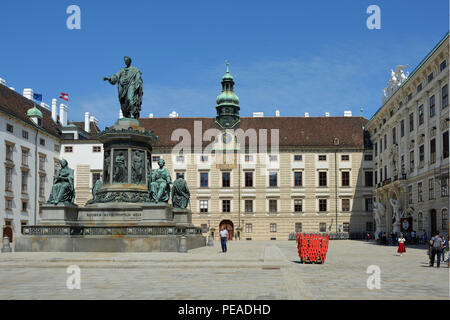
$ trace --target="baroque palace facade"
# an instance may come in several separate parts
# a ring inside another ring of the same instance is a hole
[[[393,229],[392,224],[393,210],[389,199],[399,200],[403,212],[402,223],[402,231],[407,232],[416,231],[420,236],[438,231],[448,234],[449,184],[449,103],[448,93],[449,88],[449,33],[444,37],[409,76],[403,74],[402,67],[397,67],[397,72],[391,71],[390,87],[385,89],[382,106],[366,126],[366,130],[370,133],[374,148],[374,168],[375,197],[385,207],[385,216],[386,232],[390,233]]]

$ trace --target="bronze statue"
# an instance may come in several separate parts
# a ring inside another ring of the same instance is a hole
[[[100,188],[102,187],[103,183],[101,176],[95,183],[92,189],[93,200],[95,201],[97,197],[97,193]]]
[[[68,162],[64,158],[61,163],[61,169],[59,170],[54,178],[53,184],[50,196],[46,203],[56,205],[60,203],[67,203],[71,204],[74,203],[75,197],[74,178],[74,174],[73,170],[68,167]]]
[[[142,103],[143,89],[143,82],[141,76],[142,72],[137,68],[130,65],[132,61],[130,57],[125,56],[124,59],[126,66],[125,68],[121,68],[116,74],[110,77],[104,77],[103,80],[108,81],[113,85],[118,83],[118,94],[122,112],[124,117],[138,119],[139,117]]]
[[[127,161],[127,157],[123,154],[127,152],[125,151],[119,151],[114,160],[114,165],[113,182],[122,183],[126,183],[128,180]]]
[[[165,162],[163,159],[159,159],[158,162],[159,168],[154,171],[151,178],[152,182],[150,184],[150,201],[155,203],[164,202],[168,203],[170,196],[170,189],[171,179],[169,171],[167,168],[164,168]]]
[[[173,182],[172,193],[172,203],[174,208],[180,208],[184,209],[188,207],[190,196],[190,192],[187,185],[186,181],[182,178],[178,178]]]
[[[140,151],[136,150],[132,152],[132,173],[131,171],[132,177],[132,183],[141,184],[145,183],[145,164],[144,159],[145,155],[143,151]]]

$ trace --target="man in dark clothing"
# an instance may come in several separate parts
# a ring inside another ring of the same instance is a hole
[[[443,246],[442,238],[439,236],[439,232],[436,232],[435,236],[431,238],[430,243],[431,247],[430,266],[431,267],[435,266],[434,265],[435,257],[437,254],[437,265],[438,269],[440,266],[440,262],[441,254]]]

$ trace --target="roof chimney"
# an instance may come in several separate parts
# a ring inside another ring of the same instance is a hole
[[[84,130],[89,133],[90,131],[90,114],[89,112],[85,112],[85,113]]]
[[[277,110],[275,112],[275,117],[280,117],[280,112],[281,111]]]
[[[309,112],[305,112],[305,116],[304,114],[305,117],[309,117]]]
[[[330,117],[330,113],[328,112],[326,112],[325,115],[325,117]]]
[[[63,126],[67,126],[67,120],[68,107],[66,105],[62,104],[60,104],[60,121],[62,125]]]
[[[90,118],[90,122],[94,123],[94,124],[98,125],[98,121],[99,123],[98,119],[91,115]]]
[[[253,117],[257,118],[258,117],[264,117],[264,112],[253,112]]]
[[[51,116],[54,122],[57,122],[57,99],[52,99]]]
[[[0,79],[0,84],[4,85],[5,87],[6,85],[6,80],[1,78]]]
[[[352,111],[351,110],[347,110],[345,111],[344,112],[344,117],[351,117],[352,115]]]
[[[40,106],[48,110],[50,110],[50,106],[47,104],[43,102],[42,101],[40,105],[42,105]]]
[[[25,88],[24,90],[23,88],[23,96],[31,100],[33,100],[33,89],[29,88]]]
[[[154,114],[152,113],[150,113],[149,116],[149,118],[154,118]]]
[[[173,111],[170,115],[169,113],[169,118],[178,118],[179,116],[179,114],[175,111]]]

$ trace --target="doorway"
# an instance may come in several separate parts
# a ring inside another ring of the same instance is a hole
[[[228,232],[228,239],[226,240],[233,240],[234,234],[234,224],[229,220],[223,220],[219,225],[219,230],[221,230],[224,225]]]
[[[8,237],[11,244],[13,241],[13,231],[11,227],[9,226],[5,226],[3,229],[3,237],[1,238]]]

